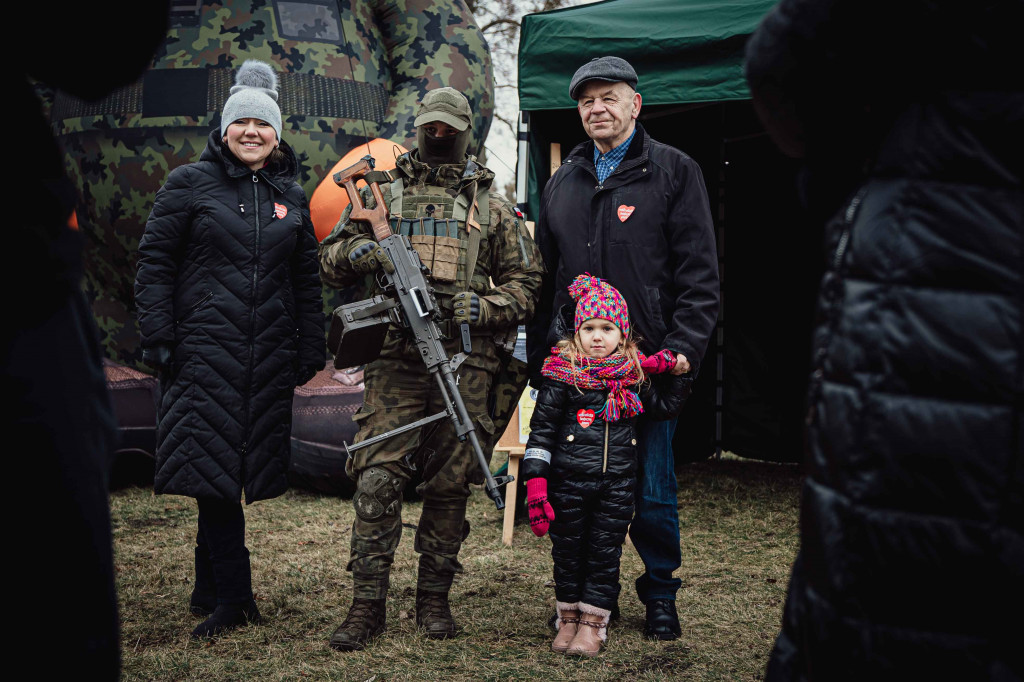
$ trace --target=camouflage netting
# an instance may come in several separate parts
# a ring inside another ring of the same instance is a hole
[[[143,369],[132,293],[138,246],[156,192],[174,167],[197,160],[210,129],[220,124],[220,112],[237,68],[247,57],[268,61],[279,70],[284,140],[294,148],[303,167],[299,180],[309,196],[340,156],[368,138],[387,138],[410,149],[415,143],[414,120],[417,100],[431,87],[452,86],[467,94],[476,116],[470,153],[481,152],[493,114],[493,82],[487,45],[471,14],[461,0],[340,0],[331,3],[294,0],[228,0],[176,5],[167,39],[155,56],[151,69],[137,82],[97,102],[85,102],[39,84],[38,89],[55,132],[68,155],[68,172],[82,192],[76,218],[87,240],[85,285],[99,326],[107,357]],[[345,294],[325,289],[325,313],[340,304]]]

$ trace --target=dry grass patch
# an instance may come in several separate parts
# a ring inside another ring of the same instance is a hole
[[[678,471],[683,561],[678,605],[684,636],[676,642],[647,642],[641,635],[644,614],[631,586],[643,567],[632,546],[625,549],[622,565],[621,619],[610,629],[610,645],[594,660],[578,660],[551,653],[547,620],[554,608],[549,539],[533,537],[526,524],[517,525],[513,547],[500,544],[501,515],[481,491],[475,491],[467,511],[473,530],[460,555],[465,569],[453,588],[453,611],[462,631],[454,640],[432,642],[417,633],[413,617],[417,555],[413,550],[413,530],[422,508],[418,502],[404,505],[405,528],[394,568],[388,606],[388,632],[365,651],[341,654],[326,646],[331,632],[344,619],[351,596],[351,575],[345,571],[353,513],[350,501],[298,491],[247,507],[247,544],[252,552],[254,587],[265,625],[244,627],[210,642],[193,642],[188,635],[198,620],[188,613],[196,522],[195,502],[188,498],[153,495],[150,489],[130,488],[112,494],[117,579],[122,621],[124,680],[573,680],[759,680],[779,624],[788,573],[797,546],[798,468],[727,458],[682,466]]]

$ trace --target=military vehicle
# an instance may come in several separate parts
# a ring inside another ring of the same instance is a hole
[[[309,197],[339,158],[370,139],[381,138],[411,149],[415,144],[414,118],[417,102],[430,87],[455,86],[468,96],[476,117],[469,153],[480,154],[494,113],[493,80],[488,47],[466,4],[441,0],[173,0],[168,35],[141,79],[98,101],[84,101],[37,82],[36,87],[55,135],[66,152],[68,174],[77,185],[81,196],[73,219],[85,238],[85,287],[97,321],[106,358],[116,365],[151,373],[142,363],[133,297],[138,245],[155,196],[171,169],[198,159],[210,130],[220,125],[220,113],[238,66],[248,57],[266,61],[278,69],[284,138],[295,150],[303,170],[299,180]],[[360,295],[324,289],[325,316],[338,305]],[[327,391],[322,399],[358,402],[362,393]],[[146,416],[132,413],[130,420],[135,428],[145,428]],[[129,439],[137,451],[138,431]],[[124,382],[108,382],[113,391]]]
[[[384,137],[410,149],[416,143],[413,122],[417,102],[430,87],[455,86],[467,94],[477,118],[470,153],[481,151],[493,114],[493,80],[487,45],[471,14],[462,3],[428,0],[219,0],[173,1],[170,28],[148,71],[135,83],[93,103],[38,85],[37,90],[44,102],[54,133],[67,154],[67,170],[81,192],[75,218],[88,243],[85,255],[86,286],[101,333],[101,340],[108,359],[147,371],[142,364],[132,293],[138,244],[156,193],[171,169],[198,159],[210,130],[220,125],[220,112],[239,65],[247,58],[262,59],[279,69],[283,138],[295,149],[303,169],[299,180],[309,197],[340,156],[369,139]],[[325,308],[332,310],[338,294],[325,290]]]

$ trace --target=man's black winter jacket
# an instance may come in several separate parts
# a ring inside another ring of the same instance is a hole
[[[697,369],[717,320],[719,287],[715,237],[703,177],[697,164],[680,150],[652,140],[638,123],[634,137],[620,166],[600,185],[597,180],[593,160],[594,141],[587,141],[574,149],[544,187],[535,238],[547,268],[538,308],[528,329],[527,343],[532,385],[539,388],[541,364],[558,337],[551,330],[553,312],[571,301],[566,288],[577,275],[587,272],[602,278],[618,289],[627,302],[633,333],[638,336],[641,349],[649,355],[665,347],[683,354]]]

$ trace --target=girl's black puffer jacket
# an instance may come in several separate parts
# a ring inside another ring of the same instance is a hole
[[[286,490],[293,392],[299,368],[325,366],[324,322],[315,239],[304,190],[295,182],[299,166],[291,149],[282,142],[286,160],[254,172],[240,163],[222,144],[220,130],[214,130],[199,161],[173,170],[158,194],[140,246],[136,293],[143,348],[172,348],[171,370],[161,378],[155,492],[239,501],[244,488],[246,502],[277,496]]]
[[[636,417],[607,422],[598,415],[607,400],[608,390],[580,389],[557,380],[547,379],[540,389],[530,424],[531,431],[526,449],[542,449],[552,454],[550,467],[561,476],[581,475],[598,476],[604,473],[615,476],[634,476],[637,465],[637,446]],[[645,381],[639,392],[646,417],[658,420],[671,418],[679,414],[688,393],[689,379],[684,376],[660,375]],[[548,476],[550,466],[543,459],[528,458],[523,461],[522,480]]]

